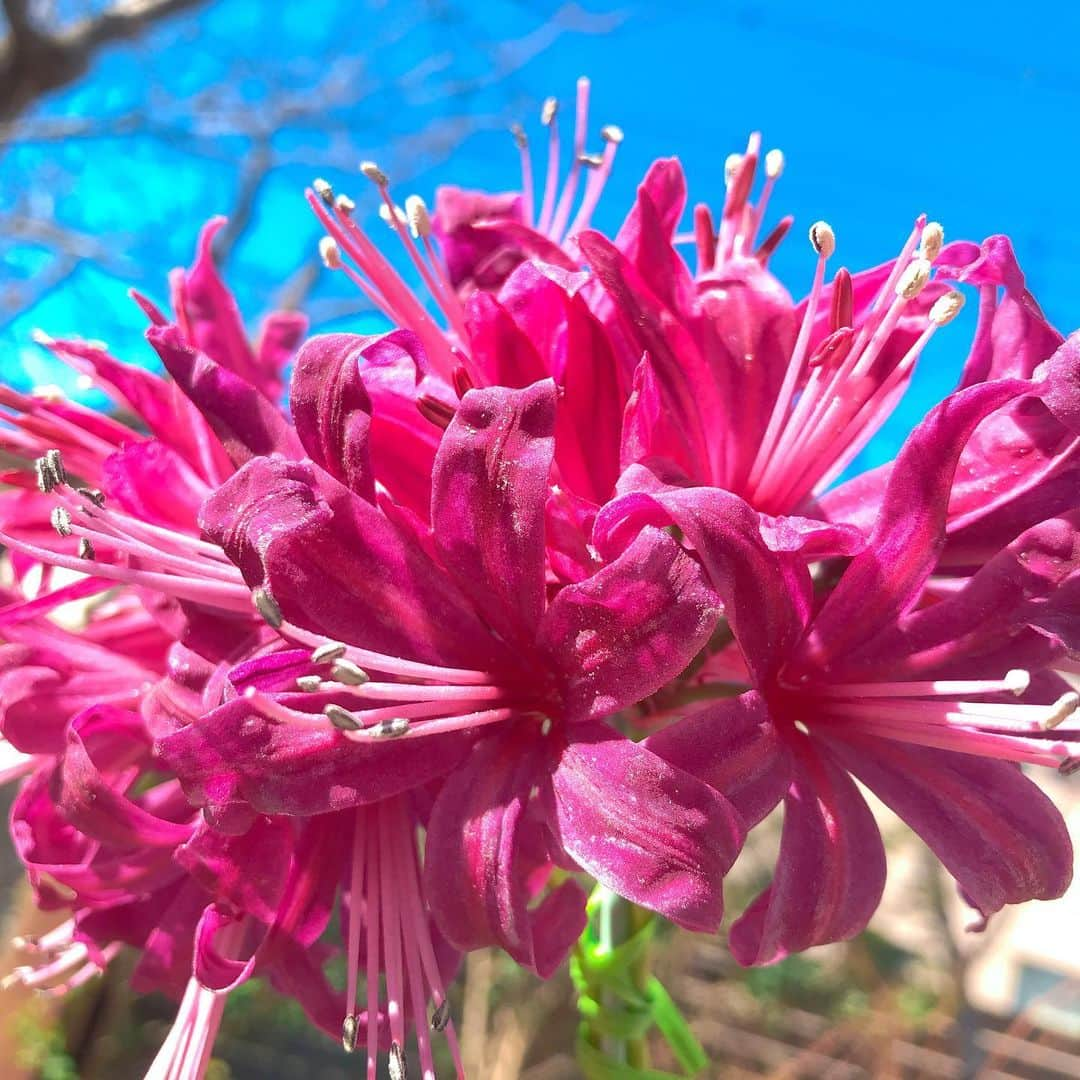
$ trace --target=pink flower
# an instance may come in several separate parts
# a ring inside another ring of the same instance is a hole
[[[162,740],[160,750],[210,816],[230,819],[246,806],[256,813],[311,815],[383,801],[448,773],[428,826],[427,899],[448,940],[463,948],[497,941],[524,965],[549,972],[580,932],[584,895],[569,882],[530,913],[524,881],[526,834],[547,830],[559,850],[592,875],[687,926],[716,927],[722,907],[715,885],[742,839],[723,798],[598,721],[652,693],[685,667],[713,630],[716,600],[692,560],[662,531],[649,529],[595,576],[564,588],[549,603],[545,588],[544,513],[555,423],[555,388],[545,381],[521,391],[467,391],[438,448],[433,470],[430,537],[410,518],[386,513],[312,464],[254,458],[203,507],[203,526],[243,572],[286,639],[307,649],[265,658],[271,694],[258,686]],[[363,430],[324,410],[314,428],[298,418],[299,432],[316,458],[344,432]],[[301,363],[296,380],[311,377]]]
[[[647,475],[624,479],[632,493],[606,507],[597,524],[597,544],[616,549],[641,525],[672,521],[696,548],[724,602],[752,689],[739,697],[711,704],[646,740],[650,750],[724,790],[751,827],[784,798],[784,831],[775,880],[733,927],[731,945],[741,963],[768,963],[805,947],[852,936],[861,930],[878,904],[886,863],[876,824],[847,773],[855,775],[911,825],[937,854],[984,920],[1004,904],[1060,896],[1070,881],[1071,847],[1060,814],[1015,765],[1016,761],[1075,769],[1080,728],[1069,722],[1078,698],[1052,669],[1070,666],[1077,644],[1073,619],[1078,548],[1076,512],[1035,525],[974,574],[965,587],[943,601],[918,605],[942,544],[953,473],[969,435],[988,414],[1019,395],[1039,390],[1052,401],[1055,388],[1014,378],[970,386],[939,405],[913,432],[896,462],[873,532],[818,609],[799,553],[772,549],[753,535],[754,513],[737,496],[711,489],[666,487]],[[730,662],[702,679],[732,680]]]

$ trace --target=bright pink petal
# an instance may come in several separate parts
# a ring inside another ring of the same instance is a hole
[[[182,390],[198,408],[220,439],[235,464],[241,464],[255,455],[277,453],[296,458],[302,457],[302,450],[294,432],[278,409],[242,377],[214,362],[210,357],[191,348],[177,326],[150,327],[146,336]]]
[[[466,394],[439,447],[432,484],[432,525],[441,558],[486,621],[508,640],[532,640],[544,606],[544,508],[554,447],[556,387],[548,380],[519,391],[496,388],[471,390]]]
[[[290,407],[299,438],[311,459],[369,502],[374,502],[374,481],[369,454],[369,435],[371,423],[371,401],[360,374],[365,348],[374,339],[348,334],[317,335],[305,343],[298,354],[291,382]]]

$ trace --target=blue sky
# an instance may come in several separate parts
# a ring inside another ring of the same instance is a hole
[[[942,221],[949,238],[1010,232],[1033,289],[1050,317],[1065,332],[1080,322],[1080,299],[1072,283],[1080,251],[1075,189],[1080,82],[1074,59],[1080,13],[1075,5],[954,4],[927,6],[788,2],[649,4],[587,0],[551,24],[557,4],[519,2],[407,5],[324,0],[317,6],[217,0],[195,17],[176,20],[134,45],[110,49],[83,84],[48,101],[26,119],[29,131],[64,116],[93,129],[65,139],[16,145],[0,156],[0,207],[24,206],[109,242],[107,269],[90,260],[0,330],[4,377],[24,382],[64,380],[27,340],[31,327],[104,339],[126,358],[149,363],[140,319],[123,294],[129,282],[163,299],[167,270],[187,260],[201,220],[233,208],[254,146],[238,119],[286,96],[301,117],[267,136],[279,163],[259,188],[250,225],[228,262],[244,307],[255,317],[312,249],[318,234],[300,195],[303,184],[317,174],[352,192],[372,219],[376,201],[351,168],[360,158],[375,157],[409,190],[429,196],[441,181],[500,190],[517,185],[519,166],[505,124],[516,115],[535,126],[535,107],[549,92],[569,100],[578,74],[592,76],[595,126],[617,122],[627,134],[597,222],[615,228],[651,158],[676,153],[687,167],[693,200],[721,201],[724,157],[756,129],[787,155],[787,170],[772,204],[776,215],[793,212],[798,224],[773,265],[793,293],[803,293],[813,266],[802,230],[818,217],[831,221],[838,236],[838,261],[856,269],[892,255],[920,211]],[[913,422],[954,380],[971,326],[961,320],[939,336],[904,407],[878,441],[871,457],[888,456]],[[32,288],[49,259],[39,247],[7,248],[4,277]],[[328,312],[345,289],[337,277],[320,283],[312,298]],[[188,102],[214,87],[220,113],[209,97],[192,126]]]

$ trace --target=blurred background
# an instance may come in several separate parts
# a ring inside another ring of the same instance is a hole
[[[520,166],[507,126],[517,120],[538,135],[538,104],[550,93],[569,103],[579,74],[593,78],[592,128],[616,122],[627,134],[595,221],[605,230],[617,227],[650,160],[678,153],[689,175],[691,199],[722,203],[725,157],[757,129],[788,158],[772,214],[794,213],[798,225],[771,265],[796,296],[806,291],[813,261],[801,231],[822,216],[836,228],[840,262],[857,269],[894,256],[920,211],[943,222],[948,239],[1011,233],[1031,289],[1063,332],[1080,323],[1080,217],[1075,213],[1080,75],[1075,63],[1080,6],[966,1],[922,9],[861,3],[611,2],[321,0],[317,5],[251,0],[0,0],[0,377],[20,388],[56,383],[75,396],[86,392],[30,338],[33,328],[103,340],[124,360],[153,364],[128,286],[164,301],[168,269],[190,261],[199,225],[214,213],[230,216],[216,253],[251,322],[272,306],[302,306],[318,328],[378,329],[380,321],[315,255],[319,231],[302,198],[303,186],[319,175],[358,200],[358,214],[379,236],[375,192],[355,171],[360,158],[373,158],[390,174],[399,198],[414,190],[429,200],[440,182],[502,190],[518,186]],[[750,973],[735,970],[721,943],[674,935],[663,943],[660,974],[682,1003],[722,1077],[1080,1077],[1080,890],[1052,905],[1031,905],[974,936],[924,851],[881,813],[895,850],[886,904],[861,939]],[[139,1077],[168,1025],[169,1003],[130,1000],[120,972],[78,994],[59,1011],[55,1002],[0,994],[0,1078]],[[459,1003],[472,1076],[572,1078],[573,1004],[564,977],[538,988],[489,955],[477,953],[467,965]],[[215,1077],[355,1076],[358,1068],[267,991],[249,986],[230,1000]],[[970,332],[972,312],[934,340],[904,406],[856,465],[891,458],[909,426],[954,383]],[[729,892],[735,911],[768,876],[770,836],[761,829]],[[1062,786],[1054,795],[1080,827],[1080,802]],[[15,890],[5,941],[28,917]],[[5,862],[6,890],[17,877]]]

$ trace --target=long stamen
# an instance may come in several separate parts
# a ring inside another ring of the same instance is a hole
[[[835,236],[831,227],[823,221],[811,226],[810,240],[818,256],[815,272],[803,321],[779,392],[748,480],[751,489],[757,484],[768,465],[777,439],[786,419],[791,400],[799,381],[823,285],[826,262],[835,251]]]
[[[572,163],[571,168],[562,192],[548,235],[557,242],[561,242],[564,236],[576,192],[585,151],[590,83],[586,77],[580,77],[577,83],[576,113]]]
[[[560,147],[557,117],[558,103],[555,98],[547,98],[541,110],[541,121],[549,130],[547,170],[540,214],[537,224],[537,231],[550,236],[552,220],[558,186],[560,155]]]
[[[534,187],[532,171],[532,165],[527,134],[521,124],[514,124],[511,128],[511,132],[520,155],[522,182],[521,188],[523,200],[523,220],[527,226],[532,227],[534,216]]]

